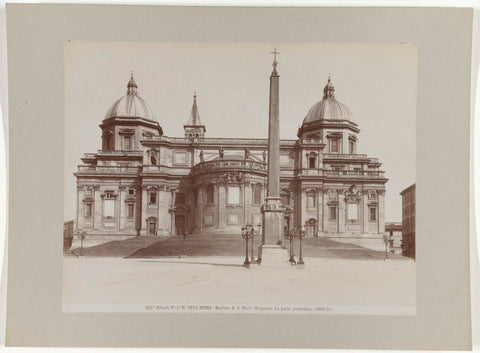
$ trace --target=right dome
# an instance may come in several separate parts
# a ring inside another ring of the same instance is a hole
[[[314,104],[310,109],[305,117],[303,121],[303,125],[305,124],[323,120],[346,120],[354,122],[352,113],[348,107],[335,99],[334,93],[335,89],[329,76],[327,84],[324,89],[324,95],[322,100]]]

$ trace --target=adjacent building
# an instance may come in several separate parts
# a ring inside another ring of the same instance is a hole
[[[412,184],[412,185],[402,191],[400,194],[402,197],[402,223],[403,227],[402,232],[402,255],[415,259],[415,254],[416,250],[415,243],[415,190],[416,184]]]
[[[77,181],[77,197],[76,232],[85,232],[90,237],[107,237],[175,235],[185,232],[231,232],[238,235],[240,227],[248,223],[261,224],[261,208],[266,196],[268,149],[268,140],[252,138],[208,138],[206,126],[201,122],[196,93],[193,98],[190,116],[185,119],[184,136],[172,137],[165,135],[160,123],[164,117],[156,118],[150,107],[138,93],[138,87],[132,75],[125,95],[112,104],[100,125],[102,140],[100,151],[85,154],[75,174]],[[309,109],[297,133],[297,139],[280,140],[280,193],[282,204],[287,207],[283,224],[289,228],[304,225],[308,237],[327,237],[350,242],[361,242],[367,239],[378,239],[379,248],[383,246],[386,177],[378,159],[359,153],[360,130],[349,108],[336,99],[333,83],[329,77],[320,100]],[[267,117],[265,117],[265,133],[267,134]]]
[[[385,222],[385,234],[387,238],[388,245],[388,249],[390,253],[402,255],[402,232],[403,226],[401,222]]]

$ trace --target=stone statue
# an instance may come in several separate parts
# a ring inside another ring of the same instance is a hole
[[[200,162],[204,163],[202,162],[204,162],[204,157],[203,150],[201,150],[199,154]]]
[[[223,147],[224,146],[220,147],[219,151],[219,155],[222,160],[224,157],[224,152]]]
[[[267,161],[267,158],[266,151],[264,151],[262,152],[263,160],[266,164]]]
[[[250,152],[248,148],[245,148],[245,160],[247,160],[250,156]]]

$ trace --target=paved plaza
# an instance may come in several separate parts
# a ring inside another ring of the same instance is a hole
[[[415,315],[415,262],[411,260],[346,259],[313,257],[305,257],[306,268],[298,269],[286,262],[284,266],[270,267],[256,264],[247,269],[242,265],[244,258],[240,256],[164,257],[155,258],[78,257],[67,254],[64,258],[63,311],[144,311],[150,309],[172,310],[173,306],[180,309],[212,307],[226,305],[244,305],[244,310],[259,310],[258,306],[264,306],[268,311],[270,306],[278,306],[282,309],[309,307],[325,310],[330,313]]]

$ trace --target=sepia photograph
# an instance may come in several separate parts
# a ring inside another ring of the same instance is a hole
[[[65,79],[65,201],[63,248],[63,312],[194,312],[416,315],[415,233],[417,45],[413,43],[195,43],[66,41],[64,47]]]
[[[144,6],[29,4],[6,4],[8,101],[6,122],[8,201],[4,269],[5,345],[23,347],[213,348],[471,350],[476,329],[475,242],[471,168],[475,72],[473,8],[446,8],[234,6]]]

